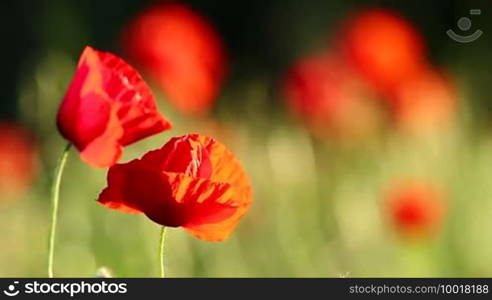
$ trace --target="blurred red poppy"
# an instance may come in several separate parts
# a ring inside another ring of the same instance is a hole
[[[397,85],[394,88],[388,96],[396,121],[401,128],[410,132],[415,133],[426,132],[430,130],[444,128],[452,121],[457,109],[457,100],[455,88],[448,76],[430,68],[425,69]]]
[[[0,122],[0,198],[4,199],[17,197],[22,195],[29,187],[37,171],[36,154],[32,136],[26,130],[19,126],[12,123]]]
[[[194,115],[207,113],[210,109],[218,94],[220,86],[224,76],[225,58],[223,47],[219,36],[208,21],[185,5],[173,3],[173,4],[161,4],[149,7],[133,20],[125,31],[123,37],[123,47],[131,58],[148,72],[160,86],[168,97],[172,105],[181,112]]]
[[[191,134],[173,138],[161,148],[147,153],[143,157],[124,164],[118,164],[110,168],[108,174],[108,185],[100,195],[98,201],[107,207],[127,212],[143,213],[153,221],[164,226],[177,227],[182,227],[196,237],[210,241],[220,241],[227,238],[242,216],[246,214],[252,200],[252,192],[250,183],[245,172],[236,158],[228,151],[224,145],[209,137],[196,134]]]
[[[439,229],[442,224],[446,207],[443,192],[436,187],[432,185],[420,182],[406,182],[394,186],[390,192],[387,201],[387,210],[391,221],[396,229],[403,235],[407,237],[417,238],[428,237],[434,234]]]
[[[420,69],[421,65],[425,62],[425,49],[423,39],[414,26],[401,16],[391,11],[382,9],[369,9],[353,16],[344,26],[342,32],[342,48],[346,56],[356,70],[379,91],[384,91],[407,78]]]
[[[304,58],[295,63],[288,72],[284,84],[284,92],[289,108],[305,122],[307,126],[316,136],[323,137],[327,135],[335,135],[343,137],[356,137],[363,136],[377,127],[380,117],[378,109],[372,100],[369,91],[353,72],[349,69],[344,61],[333,55],[323,53]]]
[[[64,137],[76,146],[81,153],[81,157],[85,162],[98,167],[107,167],[113,165],[121,156],[123,147],[144,138],[171,128],[171,124],[157,111],[154,97],[150,89],[137,72],[129,65],[121,59],[111,53],[98,51],[90,47],[86,47],[81,55],[76,72],[68,89],[58,112],[57,123],[59,130]]]

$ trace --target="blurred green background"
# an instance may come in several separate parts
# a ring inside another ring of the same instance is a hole
[[[193,132],[208,134],[222,141],[239,157],[253,184],[255,202],[230,239],[221,243],[210,243],[193,238],[180,229],[169,230],[166,242],[166,267],[168,276],[218,277],[323,276],[492,276],[492,95],[490,91],[492,72],[490,1],[315,1],[271,0],[267,1],[183,1],[211,21],[220,34],[228,54],[229,72],[211,115],[206,118],[187,117],[175,112],[158,89],[154,89],[161,110],[174,124],[174,129],[127,147],[122,161],[128,161],[162,145],[172,136]],[[436,134],[412,136],[404,134],[390,126],[377,136],[349,143],[313,137],[285,108],[280,83],[287,69],[296,59],[326,46],[330,36],[349,14],[373,6],[391,9],[406,17],[423,35],[431,62],[447,70],[457,85],[458,116],[447,129]],[[122,55],[120,44],[121,29],[151,1],[20,1],[0,2],[0,28],[2,35],[0,85],[1,92],[0,119],[20,124],[36,137],[37,171],[29,190],[17,197],[0,196],[0,276],[46,276],[46,258],[50,211],[49,184],[56,161],[65,144],[55,125],[57,109],[73,74],[80,51],[87,45]],[[108,210],[94,201],[106,183],[106,170],[92,168],[81,161],[76,152],[72,150],[62,184],[60,214],[55,257],[55,275],[93,277],[100,266],[108,267],[117,277],[143,277],[158,275],[157,253],[159,226],[144,217]],[[384,209],[384,192],[393,181],[410,177],[436,183],[445,189],[448,209],[439,232],[431,238],[416,242],[401,238],[388,222]],[[471,44],[458,44],[444,33],[472,8],[482,9],[482,15],[473,17],[473,27],[485,33]]]

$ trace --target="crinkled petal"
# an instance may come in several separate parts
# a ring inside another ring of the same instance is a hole
[[[228,184],[215,183],[203,178],[193,178],[179,173],[164,173],[154,168],[149,168],[139,159],[126,164],[119,164],[111,167],[108,176],[108,186],[100,195],[98,201],[107,207],[125,212],[143,212],[152,220],[162,225],[175,227],[189,225],[198,225],[219,222],[233,215],[238,208],[231,200],[234,193]]]
[[[119,164],[110,168],[108,175],[108,187],[100,194],[99,202],[111,208],[123,211],[136,211],[145,213],[150,219],[161,225],[175,227],[182,226],[190,233],[199,238],[210,241],[220,241],[226,239],[234,229],[238,222],[246,213],[252,201],[252,195],[251,186],[245,172],[237,160],[224,146],[213,139],[208,137],[192,134],[172,139],[161,148],[148,153],[141,158],[125,164]]]
[[[168,172],[183,173],[193,177],[207,178],[211,178],[211,164],[208,151],[197,139],[193,139],[191,135],[187,135],[180,137],[174,137],[169,141],[160,149],[148,152],[141,160],[146,163],[151,167],[156,167],[163,171]]]
[[[208,152],[211,165],[212,173],[210,177],[214,182],[226,182],[233,186],[240,195],[237,200],[239,204],[243,204],[250,203],[252,200],[251,185],[247,175],[239,161],[225,146],[214,139],[203,135],[189,135],[191,136],[199,141],[205,148]]]
[[[240,219],[247,213],[248,209],[249,203],[238,207],[235,212],[232,216],[220,222],[204,224],[190,224],[184,227],[186,231],[197,238],[209,241],[222,241],[228,238],[237,225]]]
[[[171,128],[171,124],[157,111],[154,98],[148,86],[134,69],[121,59],[110,53],[98,51],[86,46],[81,57],[75,74],[61,105],[58,113],[57,122],[60,131],[65,138],[75,145],[82,155],[83,160],[94,166],[101,167],[106,167],[116,163],[122,152],[122,147],[149,136]]]
[[[161,173],[162,187],[161,191],[168,197],[160,197],[156,199],[146,198],[142,198],[140,204],[148,217],[157,223],[168,226],[188,226],[215,223],[226,219],[233,215],[236,211],[237,207],[232,200],[233,192],[230,186],[226,184],[216,183],[206,179],[200,178],[193,178],[183,174],[171,173]]]

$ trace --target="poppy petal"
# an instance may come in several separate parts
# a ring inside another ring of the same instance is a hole
[[[109,208],[118,210],[123,212],[138,213],[143,213],[136,202],[132,202],[130,197],[125,196],[126,192],[125,187],[127,187],[135,180],[131,175],[136,173],[130,171],[134,168],[132,167],[139,161],[135,160],[126,164],[119,164],[115,165],[109,169],[107,177],[108,185],[99,196],[98,202]]]
[[[58,127],[62,135],[73,143],[79,150],[83,150],[90,142],[99,136],[104,132],[111,113],[111,105],[104,92],[100,90],[102,75],[93,57],[88,56],[85,50],[81,57],[78,67],[71,84],[62,102],[58,113],[57,122]]]
[[[110,118],[105,131],[102,135],[96,138],[83,149],[80,154],[83,161],[98,167],[104,167],[114,165],[118,161],[122,154],[123,148],[118,141],[123,134],[123,130],[114,113],[113,113]]]
[[[211,174],[211,164],[208,150],[195,138],[191,135],[187,135],[182,137],[174,137],[159,150],[151,151],[144,155],[142,161],[146,163],[151,167],[157,167],[164,171],[169,172],[184,173],[190,176],[205,178],[210,178]]]
[[[160,224],[167,226],[178,226],[202,224],[221,221],[234,214],[237,208],[230,200],[232,193],[231,187],[227,184],[215,183],[205,179],[196,179],[183,174],[160,172],[156,169],[149,168],[140,160],[135,160],[127,164],[119,164],[112,167],[108,174],[108,186],[101,194],[98,201],[107,207],[125,212],[143,212],[151,219]]]
[[[227,184],[216,183],[206,179],[200,178],[193,178],[183,174],[171,173],[161,173],[161,189],[167,197],[162,197],[151,199],[150,197],[142,198],[140,204],[149,218],[158,223],[167,226],[189,226],[219,222],[228,218],[234,214],[237,208],[231,200],[233,193],[231,187]]]
[[[220,222],[208,224],[190,224],[184,227],[189,233],[198,238],[210,241],[222,241],[226,239],[235,228],[240,219],[245,215],[252,201],[252,192],[250,183],[246,173],[238,160],[225,146],[214,139],[206,136],[196,134],[192,134],[188,136],[200,142],[208,152],[212,171],[211,178],[217,182],[227,182],[234,187],[234,197],[233,202],[237,207],[235,213],[227,219]]]
[[[127,212],[141,212],[158,224],[173,227],[183,227],[194,236],[209,241],[220,241],[227,238],[241,218],[247,211],[252,201],[252,193],[248,178],[236,158],[221,144],[211,138],[195,134],[191,134],[172,139],[161,148],[147,153],[143,157],[124,164],[118,164],[110,168],[108,174],[108,186],[101,194],[98,201],[109,208]]]
[[[184,226],[185,230],[197,238],[209,241],[222,241],[228,238],[237,225],[240,219],[245,215],[248,210],[249,204],[244,204],[236,209],[235,213],[230,217],[221,222],[216,223],[204,224],[195,224]]]
[[[151,135],[161,132],[165,130],[171,129],[171,123],[158,114],[156,114],[157,109],[154,97],[149,87],[138,73],[129,65],[121,59],[107,52],[96,52],[100,59],[102,64],[111,70],[104,83],[104,89],[107,93],[110,99],[114,99],[118,104],[118,117],[124,129],[124,135],[121,140],[122,145],[127,145]]]
[[[83,160],[94,166],[101,167],[107,167],[113,165],[121,155],[123,147],[151,135],[156,134],[171,128],[170,122],[160,115],[157,109],[154,98],[149,88],[138,73],[129,65],[121,59],[111,53],[98,51],[87,46],[82,54],[75,74],[61,105],[58,113],[57,124],[60,131],[65,138],[75,145],[82,155]]]
[[[222,144],[218,142],[214,139],[203,135],[190,135],[200,142],[208,152],[212,171],[211,178],[217,182],[226,182],[235,187],[237,193],[241,193],[241,197],[237,200],[239,204],[245,204],[250,203],[252,198],[251,185],[247,175],[238,159]]]

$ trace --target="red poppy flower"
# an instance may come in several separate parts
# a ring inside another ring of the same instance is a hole
[[[412,237],[428,237],[436,232],[442,223],[446,207],[443,194],[439,189],[431,185],[423,183],[408,182],[402,184],[396,185],[389,194],[387,201],[387,208],[390,219],[396,229],[405,236]]]
[[[90,47],[86,47],[81,55],[76,72],[68,89],[58,112],[57,125],[62,135],[76,146],[85,162],[98,167],[107,167],[113,165],[121,156],[123,147],[144,138],[171,128],[171,124],[157,111],[154,97],[150,89],[137,72],[129,65],[121,59],[111,53],[98,51]]]
[[[448,77],[430,68],[425,69],[397,85],[391,92],[388,97],[396,121],[401,128],[412,133],[417,133],[426,132],[430,130],[444,128],[452,121],[457,109],[457,99],[454,85]]]
[[[225,63],[225,56],[220,38],[208,21],[185,5],[175,4],[154,5],[145,10],[132,22],[124,33],[123,46],[130,57],[147,71],[161,87],[174,107],[183,113],[192,114],[202,114],[207,112],[211,107],[218,93],[224,75]]]
[[[327,135],[343,137],[358,137],[363,136],[377,127],[379,120],[379,113],[374,102],[370,99],[368,90],[342,59],[332,55],[322,53],[304,58],[295,63],[288,72],[284,84],[284,93],[290,110],[301,118],[307,126],[316,136],[323,137]]]
[[[98,201],[107,207],[126,212],[143,213],[153,221],[164,226],[177,227],[182,227],[196,237],[210,241],[221,241],[228,237],[240,219],[247,211],[252,200],[252,193],[250,184],[246,174],[237,159],[221,144],[212,138],[196,134],[192,134],[173,138],[161,148],[147,153],[143,157],[124,164],[118,164],[110,168],[107,177],[108,185],[100,195]]]
[[[348,59],[362,75],[367,80],[380,91],[384,91],[405,79],[420,68],[421,64],[425,62],[425,52],[423,39],[415,27],[402,17],[393,12],[382,9],[369,9],[356,15],[347,22],[342,33],[342,47]]]
[[[36,158],[32,136],[25,130],[19,126],[11,123],[2,122],[0,125],[0,198],[12,198],[22,195],[28,188],[36,172],[37,167]]]

